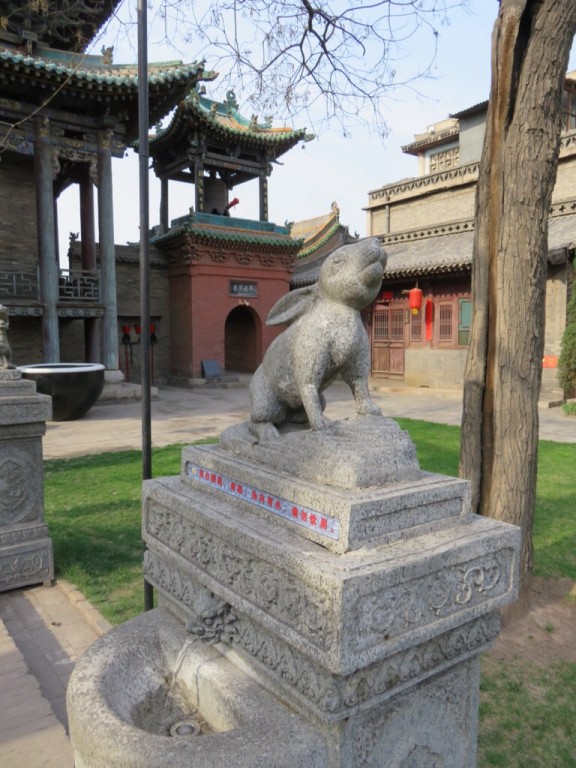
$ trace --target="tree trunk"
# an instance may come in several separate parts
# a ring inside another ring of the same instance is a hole
[[[570,48],[576,29],[576,2],[572,0],[502,0],[492,39],[492,71],[491,92],[476,201],[472,289],[474,308],[470,345],[465,372],[460,475],[471,480],[473,508],[481,514],[520,526],[522,530],[521,572],[523,593],[527,592],[533,563],[532,530],[535,503],[538,433],[538,404],[543,356],[548,218],[559,153],[563,90]]]

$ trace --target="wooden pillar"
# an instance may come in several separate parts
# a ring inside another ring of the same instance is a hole
[[[169,219],[169,191],[168,178],[162,176],[161,181],[160,212],[160,225],[163,233],[168,232],[170,224]]]
[[[204,212],[204,165],[202,161],[195,161],[194,166],[195,190],[195,210],[198,212]]]
[[[42,322],[42,346],[43,362],[50,363],[60,362],[60,351],[57,303],[59,295],[59,268],[57,259],[53,178],[53,163],[50,132],[50,124],[48,118],[40,117],[35,119],[35,170],[37,213],[37,231],[40,272],[40,295],[44,306]]]
[[[268,221],[268,179],[265,172],[261,172],[259,180],[259,187],[260,221]]]
[[[98,185],[98,221],[101,279],[101,293],[104,310],[102,329],[103,357],[102,361],[107,371],[114,371],[119,372],[119,351],[117,319],[117,304],[113,215],[112,162],[111,151],[111,130],[100,130],[98,136],[98,159],[97,163]]]
[[[80,194],[81,257],[83,271],[97,272],[96,245],[94,215],[94,197],[93,186],[89,171],[89,166],[85,164],[79,186]],[[85,357],[87,362],[100,362],[99,333],[99,323],[96,317],[86,317],[84,323]]]

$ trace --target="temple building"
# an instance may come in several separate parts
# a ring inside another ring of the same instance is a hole
[[[380,296],[367,314],[371,339],[373,376],[404,381],[415,386],[461,388],[471,324],[471,275],[475,195],[487,113],[487,102],[483,102],[430,126],[402,150],[418,159],[418,175],[370,191],[367,209],[369,235],[378,236],[388,254],[388,263]],[[562,398],[557,379],[557,366],[566,319],[566,308],[573,282],[573,266],[576,249],[576,72],[567,74],[564,101],[564,121],[559,162],[549,221],[545,344],[541,398],[554,403]],[[413,312],[408,304],[413,297],[421,299],[420,308]],[[409,293],[416,288],[422,292],[418,295]]]
[[[122,157],[137,135],[138,80],[134,66],[114,65],[110,49],[95,57],[81,53],[118,4],[118,0],[83,0],[70,5],[41,4],[32,12],[32,3],[0,1],[0,147],[0,191],[4,235],[0,249],[0,300],[10,308],[11,336],[18,363],[74,361],[104,362],[109,381],[119,377],[119,346],[114,228],[112,205],[112,157]],[[205,71],[203,63],[183,64],[152,65],[149,70],[150,120],[154,123],[161,119],[200,81],[216,76]],[[58,262],[58,195],[72,183],[78,186],[82,244],[81,263],[73,270],[62,270]],[[97,230],[94,222],[97,202]]]
[[[162,189],[160,221],[151,231],[151,328],[141,327],[137,245],[115,246],[114,233],[112,158],[122,158],[129,147],[137,148],[138,118],[138,82],[136,66],[113,63],[113,49],[103,49],[100,56],[83,53],[120,0],[79,0],[72,5],[53,2],[37,4],[0,0],[0,194],[5,235],[0,250],[0,302],[10,307],[11,339],[17,364],[44,362],[104,362],[107,381],[140,380],[139,344],[142,332],[151,334],[153,377],[159,380],[187,380],[206,375],[205,368],[253,372],[278,330],[265,327],[266,312],[289,287],[292,267],[304,239],[292,236],[289,225],[280,226],[268,221],[268,178],[277,159],[297,144],[313,138],[303,130],[272,126],[271,118],[242,117],[233,91],[220,101],[206,97],[206,85],[217,75],[205,69],[204,62],[150,64],[148,77],[150,125],[169,122],[150,136],[150,155]],[[70,185],[77,185],[80,233],[71,233],[67,268],[63,270],[58,249],[58,198]],[[258,185],[259,205],[257,221],[234,216],[235,194],[248,181]],[[190,189],[189,214],[171,221],[168,213],[172,182],[186,182]]]
[[[348,227],[340,223],[340,211],[338,204],[334,201],[328,214],[314,217],[309,219],[294,223],[292,227],[293,236],[302,240],[302,244],[299,250],[291,280],[292,288],[298,288],[313,284],[317,281],[319,270],[327,255],[340,246],[349,244],[359,239],[358,235],[351,235]]]
[[[170,355],[169,374],[171,379],[191,379],[205,376],[208,363],[221,371],[253,372],[279,329],[265,326],[265,318],[273,304],[289,290],[291,272],[302,240],[293,236],[289,226],[280,226],[268,221],[268,179],[278,158],[301,142],[312,139],[305,131],[273,126],[270,117],[261,123],[255,115],[248,119],[239,113],[235,94],[230,90],[222,102],[208,98],[203,87],[194,90],[179,104],[169,124],[150,138],[149,149],[154,171],[161,181],[160,223],[151,240],[153,247],[165,260],[168,286],[169,310],[167,320],[170,330]],[[168,219],[170,183],[175,181],[192,184],[190,213],[172,221]],[[254,220],[237,217],[234,213],[243,184],[258,183],[259,218]]]

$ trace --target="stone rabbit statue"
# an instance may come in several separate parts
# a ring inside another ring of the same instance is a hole
[[[377,238],[366,238],[355,243],[343,246],[331,253],[322,265],[317,284],[290,292],[279,300],[271,309],[266,322],[270,325],[289,323],[289,327],[271,344],[250,385],[251,412],[250,431],[260,443],[280,436],[275,426],[284,422],[308,423],[313,430],[324,430],[332,422],[322,414],[326,403],[322,393],[339,375],[352,389],[358,414],[381,414],[380,409],[371,401],[368,390],[368,378],[370,370],[370,352],[368,339],[359,311],[372,302],[378,295],[386,262],[386,255]]]

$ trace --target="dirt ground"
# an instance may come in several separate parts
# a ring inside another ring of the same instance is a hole
[[[547,664],[555,660],[563,660],[576,662],[576,584],[569,579],[560,579],[552,580],[535,578],[532,583],[530,608],[527,614],[508,623],[504,626],[494,646],[489,653],[491,659],[508,661],[518,659],[538,664]]]

